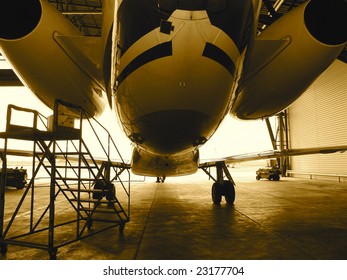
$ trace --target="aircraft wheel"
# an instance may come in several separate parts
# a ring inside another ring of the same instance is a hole
[[[221,203],[222,195],[222,188],[220,184],[216,183],[215,182],[212,186],[212,199],[213,203],[217,205]]]
[[[24,188],[25,187],[25,183],[23,182],[21,182],[16,185],[16,189],[18,189],[19,190]]]
[[[229,181],[224,181],[224,185],[223,186],[225,195],[225,199],[228,204],[233,204],[235,200],[235,189],[233,183]]]

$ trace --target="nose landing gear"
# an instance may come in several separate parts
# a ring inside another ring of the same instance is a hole
[[[159,182],[164,183],[165,182],[166,176],[161,176],[163,177],[157,177],[156,183],[161,183]]]

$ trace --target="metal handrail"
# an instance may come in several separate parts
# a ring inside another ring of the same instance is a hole
[[[47,128],[47,118],[36,110],[21,107],[11,104],[9,104],[7,110],[6,130],[7,131],[10,129],[11,125],[12,110],[14,110],[24,112],[31,113],[34,115],[33,122],[33,128],[36,129],[38,128],[38,120],[40,120],[43,125]]]
[[[126,163],[121,155],[121,154],[111,135],[107,129],[96,119],[86,111],[83,111],[84,114],[90,126],[105,154],[109,162],[113,162],[110,156],[110,145],[111,143],[114,149],[115,147],[118,156],[123,164],[125,165]],[[92,120],[97,124],[107,133],[108,139],[108,147],[107,152],[91,121]],[[128,191],[126,188],[122,180],[118,177],[119,180],[122,186],[124,191],[126,192],[129,197],[130,195],[130,191],[128,186]],[[128,173],[129,181],[128,181],[130,184],[130,172],[127,168],[126,170]],[[114,166],[112,167],[115,173],[117,174],[117,170]]]
[[[109,131],[94,117],[89,113],[82,108],[73,104],[71,104],[61,100],[56,100],[55,105],[55,114],[57,114],[59,104],[73,109],[78,111],[80,116],[80,128],[82,132],[82,125],[83,127],[82,119],[86,119],[96,138],[106,157],[108,162],[112,163],[111,154],[111,145],[115,149],[118,156],[121,161],[125,166],[126,164],[118,148]],[[118,180],[124,191],[128,197],[128,217],[130,214],[130,172],[128,168],[125,168],[128,174],[128,187],[126,187],[124,183],[118,175],[117,168],[111,165],[113,170],[116,175],[112,180]],[[93,120],[107,135],[108,146],[106,150],[92,122]],[[54,119],[57,120],[57,116],[55,116]],[[95,162],[94,158],[92,158],[92,161]],[[56,123],[53,125],[55,126],[58,124]],[[84,144],[87,149],[87,145]]]

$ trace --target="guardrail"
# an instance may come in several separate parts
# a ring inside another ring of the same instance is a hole
[[[347,178],[347,176],[346,174],[330,173],[325,173],[309,172],[305,172],[293,170],[287,170],[287,176],[290,175],[296,175],[294,174],[301,175],[308,175],[310,179],[313,179],[313,177],[328,177],[337,178],[338,180],[338,182],[342,182],[341,178]]]

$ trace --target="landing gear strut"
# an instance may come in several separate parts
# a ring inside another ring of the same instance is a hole
[[[164,183],[165,182],[166,176],[161,176],[163,177],[157,177],[156,183],[160,183],[160,182]]]
[[[234,181],[231,176],[225,162],[218,162],[214,163],[204,164],[199,167],[214,181],[212,188],[212,200],[214,204],[220,204],[223,196],[228,204],[233,204],[235,200],[235,185]],[[211,175],[210,168],[212,167],[216,167],[217,175],[216,179]],[[225,176],[228,180],[224,180]]]

